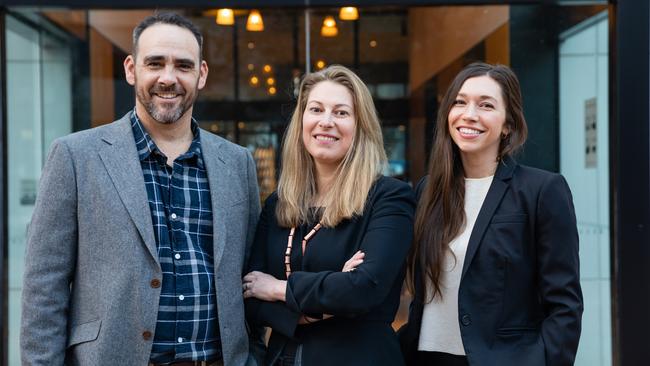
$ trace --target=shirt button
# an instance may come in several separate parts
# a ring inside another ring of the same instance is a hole
[[[152,279],[150,282],[150,286],[153,288],[158,288],[160,287],[161,283],[159,279]]]
[[[182,343],[183,342],[183,338],[182,337],[178,337],[177,341],[179,342],[177,343]]]
[[[468,326],[472,323],[470,315],[466,314],[464,315],[463,315],[461,319],[461,323],[465,326]]]
[[[184,296],[184,295],[180,295],[179,294],[178,299],[182,301],[182,299],[183,301],[185,297]]]
[[[153,334],[149,331],[144,331],[142,334],[143,339],[146,340],[150,340],[152,335]]]
[[[178,259],[177,260],[181,258],[181,255],[177,253],[174,257],[176,258],[174,259]]]
[[[178,216],[174,213],[171,214],[171,219],[175,220],[177,217]]]

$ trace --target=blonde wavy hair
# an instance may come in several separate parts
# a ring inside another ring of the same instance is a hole
[[[306,149],[302,136],[303,116],[311,90],[318,84],[324,81],[334,82],[347,88],[352,95],[355,121],[355,134],[351,145],[338,167],[336,177],[331,188],[322,198],[324,208],[322,212],[321,223],[326,227],[333,227],[343,220],[362,214],[368,194],[374,182],[381,174],[387,160],[384,148],[381,128],[371,94],[361,79],[353,72],[347,68],[339,65],[332,65],[320,71],[308,74],[302,80],[296,106],[283,140],[282,157],[282,167],[278,187],[278,200],[276,215],[279,225],[283,227],[295,227],[308,222],[310,218],[309,208],[314,205],[314,199],[317,192],[315,165],[313,159]]]

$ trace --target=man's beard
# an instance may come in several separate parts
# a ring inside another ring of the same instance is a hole
[[[191,108],[197,97],[198,93],[198,88],[191,94],[187,94],[184,89],[177,84],[170,87],[163,87],[156,85],[149,90],[146,96],[140,89],[136,87],[136,96],[138,100],[144,107],[148,114],[156,121],[163,124],[171,124],[177,121]],[[166,92],[172,92],[177,94],[182,98],[179,105],[171,108],[166,108],[162,105],[166,103],[155,103],[153,99],[155,94],[164,93]]]

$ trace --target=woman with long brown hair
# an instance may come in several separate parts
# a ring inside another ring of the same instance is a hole
[[[408,258],[407,286],[414,295],[408,323],[399,331],[403,352],[409,365],[521,365],[532,366],[573,364],[580,334],[583,304],[579,278],[578,238],[572,196],[563,176],[518,164],[511,156],[525,143],[527,132],[519,83],[514,73],[506,66],[475,63],[466,67],[456,76],[440,104],[428,175],[417,187],[418,202],[415,224],[414,243]]]
[[[265,365],[341,366],[348,365],[376,365],[397,366],[403,363],[398,341],[391,325],[398,307],[405,268],[404,262],[412,240],[412,227],[415,204],[413,192],[406,183],[381,175],[386,161],[381,130],[372,98],[365,84],[349,69],[334,65],[321,71],[306,75],[302,81],[295,111],[284,138],[278,191],[267,199],[261,216],[252,250],[249,272],[243,279],[247,318],[251,325],[271,327],[271,331]]]

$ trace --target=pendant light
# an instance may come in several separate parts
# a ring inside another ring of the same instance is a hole
[[[338,35],[338,28],[337,28],[335,19],[331,16],[326,16],[323,22],[323,24],[321,30],[321,36],[326,37],[334,37]]]
[[[358,9],[355,7],[341,7],[339,13],[339,18],[342,20],[357,20],[359,17]]]
[[[234,13],[232,9],[226,8],[221,8],[223,9],[218,9],[216,19],[216,23],[220,25],[233,25],[234,23]]]
[[[246,29],[249,31],[263,31],[264,29],[263,19],[260,12],[259,11],[254,9],[255,10],[251,10],[247,19]]]

